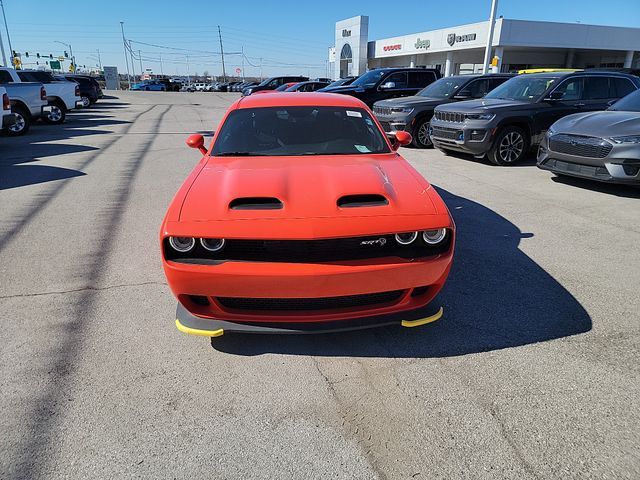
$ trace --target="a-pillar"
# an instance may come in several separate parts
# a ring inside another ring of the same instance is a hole
[[[449,76],[454,74],[454,72],[452,72],[453,64],[453,51],[449,51],[448,50],[445,64],[445,68],[444,77]]]
[[[628,51],[627,50],[624,64],[624,68],[631,68],[633,63],[633,59],[635,51]]]

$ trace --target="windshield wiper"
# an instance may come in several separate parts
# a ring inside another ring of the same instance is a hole
[[[242,157],[251,156],[270,156],[268,155],[263,153],[247,152],[223,152],[218,154],[212,155],[217,157],[238,156],[244,156]]]

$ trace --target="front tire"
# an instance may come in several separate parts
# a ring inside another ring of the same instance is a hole
[[[433,148],[433,144],[430,139],[429,134],[430,123],[428,119],[424,119],[419,121],[416,127],[415,132],[412,143],[414,147],[423,149],[426,148]]]
[[[16,116],[16,122],[12,125],[8,127],[6,131],[8,136],[20,136],[25,134],[29,131],[32,121],[31,116],[28,111],[22,107],[18,106],[12,106],[11,112]]]
[[[91,101],[88,96],[83,96],[81,98],[82,106],[83,108],[87,108],[91,105]]]
[[[56,125],[64,123],[66,116],[66,109],[61,103],[57,102],[50,105],[51,109],[52,110],[42,117],[44,122],[52,125]]]
[[[513,126],[509,126],[500,130],[491,149],[489,150],[488,155],[489,160],[494,164],[500,166],[511,166],[521,161],[529,150],[529,140],[523,129]]]

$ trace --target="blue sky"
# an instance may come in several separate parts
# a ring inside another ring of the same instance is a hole
[[[304,1],[287,2],[268,0],[223,1],[137,0],[78,1],[64,0],[4,0],[13,49],[22,52],[60,55],[64,49],[56,40],[71,44],[79,65],[96,65],[98,48],[103,65],[116,65],[121,73],[126,70],[119,22],[124,21],[126,36],[134,41],[134,49],[140,49],[144,67],[160,73],[160,54],[163,60],[164,74],[186,74],[188,54],[190,72],[221,74],[219,51],[217,25],[221,26],[225,52],[244,52],[248,58],[244,66],[246,75],[258,75],[261,57],[264,75],[286,73],[324,76],[326,70],[327,48],[333,44],[334,24],[338,20],[361,14],[370,16],[370,40],[485,20],[489,16],[490,0],[424,1]],[[498,14],[508,18],[585,23],[635,27],[640,26],[640,0],[540,0],[536,1],[500,0]],[[228,73],[242,66],[241,55],[230,55],[224,57]],[[6,34],[2,29],[2,36],[6,44]],[[136,60],[136,73],[141,69]]]

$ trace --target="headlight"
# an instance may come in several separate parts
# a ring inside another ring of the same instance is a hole
[[[625,136],[611,137],[611,139],[614,143],[619,144],[640,144],[640,135],[633,135],[629,136]]]
[[[408,245],[415,241],[418,235],[418,234],[417,230],[416,232],[412,232],[395,234],[395,238],[398,243],[402,245]]]
[[[547,133],[549,135],[553,135],[558,132],[552,127],[554,126],[552,126],[548,128]]]
[[[392,107],[391,110],[392,113],[401,113],[410,114],[414,110],[413,108],[403,107]]]
[[[169,237],[169,243],[173,249],[179,252],[184,253],[190,251],[195,245],[195,239],[192,237]]]
[[[221,250],[225,243],[225,239],[213,238],[201,238],[200,241],[201,245],[207,250],[211,252],[215,252]]]
[[[482,120],[487,121],[492,120],[495,116],[495,114],[488,113],[484,113],[482,114],[466,114],[465,117],[466,119],[475,120]]]
[[[432,245],[436,245],[440,243],[444,240],[446,236],[447,230],[446,228],[441,228],[439,229],[431,230],[427,230],[422,232],[423,239],[427,244]]]

